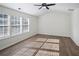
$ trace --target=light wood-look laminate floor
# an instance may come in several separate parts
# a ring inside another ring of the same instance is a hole
[[[28,39],[25,39],[25,40],[18,43],[14,45],[0,51],[0,56],[79,56],[79,47],[77,46],[76,45],[72,40],[72,39],[65,37],[56,36],[44,35],[38,34],[40,35],[36,35]]]

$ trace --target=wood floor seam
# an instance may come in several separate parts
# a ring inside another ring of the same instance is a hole
[[[40,49],[44,44],[47,40],[44,42],[43,43],[40,47],[33,55],[34,57]]]

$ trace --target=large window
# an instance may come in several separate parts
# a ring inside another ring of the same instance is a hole
[[[0,37],[6,36],[9,35],[8,30],[8,25],[9,27],[8,22],[8,15],[2,14],[0,14]]]
[[[29,31],[29,19],[23,18],[22,19],[22,32],[26,32]]]
[[[10,20],[11,18],[11,23],[10,21],[11,25],[11,35],[16,35],[20,33],[20,18],[21,17],[11,16]]]
[[[29,19],[25,17],[26,18],[22,17],[15,16],[11,16],[4,14],[0,14],[0,37],[8,36],[12,36],[24,33],[24,32],[28,32],[29,30]]]

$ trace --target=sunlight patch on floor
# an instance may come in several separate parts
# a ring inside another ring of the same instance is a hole
[[[58,43],[59,43],[59,39],[48,39],[46,42]]]
[[[55,50],[59,51],[59,44],[54,44],[50,43],[46,43],[40,48],[44,49]]]
[[[59,52],[54,52],[42,50],[39,50],[37,54],[35,55],[38,56],[59,56]]]
[[[37,38],[36,41],[42,41],[44,42],[48,39],[44,38]]]

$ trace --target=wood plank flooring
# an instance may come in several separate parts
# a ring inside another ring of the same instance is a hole
[[[0,56],[79,56],[79,47],[77,46],[76,45],[72,40],[72,39],[65,37],[56,36],[44,35],[38,34],[40,35],[36,35],[28,39],[26,39],[23,41],[16,44],[12,46],[7,48],[0,51]]]

